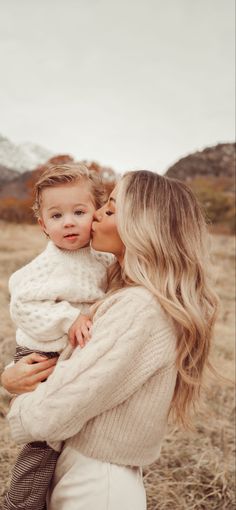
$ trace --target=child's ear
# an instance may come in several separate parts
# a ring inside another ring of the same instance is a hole
[[[43,220],[40,216],[38,219],[38,223],[41,228],[45,234],[47,237],[48,235],[46,231],[46,228]]]
[[[39,226],[44,230],[45,228],[44,222],[43,222],[42,218],[39,217],[37,221],[38,221]]]

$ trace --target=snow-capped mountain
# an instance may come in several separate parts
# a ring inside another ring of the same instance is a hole
[[[43,164],[50,158],[54,155],[51,152],[44,148],[36,144],[30,143],[15,144],[5,137],[0,134],[0,165],[1,165],[7,168],[16,170],[21,173],[30,170],[35,169],[38,165]]]

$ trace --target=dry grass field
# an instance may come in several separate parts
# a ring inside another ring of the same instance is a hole
[[[160,460],[145,470],[144,474],[148,497],[148,510],[232,510],[236,508],[234,489],[234,389],[232,384],[223,384],[220,380],[212,379],[209,383],[203,399],[203,404],[195,420],[196,431],[190,432],[174,429],[170,430],[164,443]],[[0,226],[1,231],[0,242],[0,349],[1,369],[12,357],[14,350],[14,329],[11,323],[8,309],[9,299],[7,287],[8,278],[12,272],[26,263],[42,250],[46,242],[36,226],[7,224],[2,222]],[[221,301],[219,318],[217,323],[213,356],[216,365],[223,375],[234,378],[234,324],[235,318],[234,281],[234,237],[212,235],[212,242],[217,292]],[[11,439],[5,416],[8,406],[8,398],[1,387],[0,400],[0,510],[3,496],[8,484],[11,471],[18,449]]]

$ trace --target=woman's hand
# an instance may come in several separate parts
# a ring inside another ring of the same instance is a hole
[[[9,392],[13,394],[21,394],[27,392],[33,391],[37,387],[39,383],[46,379],[53,371],[58,358],[57,357],[49,359],[43,356],[36,353],[32,353],[24,357],[19,361],[12,366],[6,368],[1,377],[1,381],[4,388]]]

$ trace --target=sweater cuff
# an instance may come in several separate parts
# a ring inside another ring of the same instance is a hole
[[[74,321],[78,318],[80,314],[80,310],[76,308],[71,307],[71,309],[66,312],[66,316],[64,320],[63,321],[63,329],[65,334],[68,334],[68,332],[70,328]]]
[[[29,396],[28,394],[23,394],[18,396],[17,396],[10,409],[7,415],[7,419],[10,427],[12,437],[16,443],[22,444],[30,442],[34,440],[34,439],[31,435],[26,433],[23,426],[21,418],[21,408],[23,401],[27,400]]]

